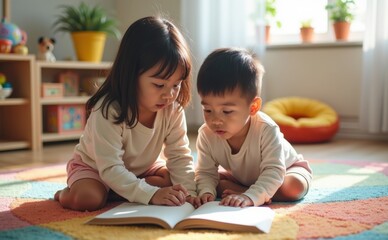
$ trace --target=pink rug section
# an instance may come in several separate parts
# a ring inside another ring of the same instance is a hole
[[[12,214],[10,210],[10,205],[13,201],[15,199],[7,198],[0,198],[0,231],[4,230],[8,230],[25,227],[32,225],[27,222],[21,220]]]
[[[24,180],[36,181],[53,182],[57,182],[59,183],[66,182],[67,178],[66,167],[66,165],[54,165],[56,166],[51,166],[40,168],[35,168],[24,171],[17,174],[17,179]]]
[[[18,174],[16,173],[0,173],[0,180],[12,180],[16,178],[14,177]]]
[[[384,223],[388,218],[388,197],[384,197],[380,198],[375,198],[363,200],[357,200],[346,202],[321,203],[308,205],[302,208],[301,207],[301,212],[322,217],[338,220],[357,222],[357,223],[371,225],[369,226],[378,225]]]
[[[366,168],[374,170],[383,174],[386,176],[388,176],[388,163],[384,162],[374,162],[360,161],[342,160],[331,160],[328,162],[334,163],[341,164],[358,167],[361,168]]]
[[[70,219],[89,216],[98,214],[111,208],[118,204],[111,204],[101,210],[93,212],[85,212],[73,211],[63,208],[57,201],[51,200],[24,199],[23,199],[17,199],[12,202],[10,209],[12,213],[16,216],[34,225],[36,225],[59,221],[69,220]]]

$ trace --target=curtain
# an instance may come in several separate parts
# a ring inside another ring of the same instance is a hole
[[[388,132],[388,13],[388,1],[384,0],[368,0],[367,2],[365,35],[363,45],[363,75],[362,80],[360,120],[361,129],[371,133],[379,133]]]
[[[226,47],[239,47],[248,48],[256,51],[259,56],[263,55],[265,45],[264,42],[264,28],[260,28],[259,34],[255,33],[253,16],[254,8],[258,8],[262,9],[262,15],[264,15],[264,8],[265,0],[182,0],[182,24],[181,29],[189,43],[194,61],[194,65],[192,101],[192,106],[186,109],[187,123],[190,126],[198,126],[203,123],[202,110],[196,88],[196,77],[201,64],[208,54],[217,48]],[[255,17],[260,19],[260,16]]]

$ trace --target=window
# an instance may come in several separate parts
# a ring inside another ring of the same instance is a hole
[[[315,42],[329,42],[335,40],[332,23],[325,8],[328,2],[336,1],[334,0],[276,0],[277,20],[281,22],[282,27],[271,26],[271,43],[285,43],[300,42],[299,29],[302,21],[311,20],[312,26],[314,27],[315,37],[314,35]],[[355,17],[351,25],[351,31],[349,40],[360,41],[362,40],[365,23],[366,0],[355,0]]]

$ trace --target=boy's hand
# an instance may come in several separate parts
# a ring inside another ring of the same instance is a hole
[[[152,197],[150,201],[151,204],[158,205],[179,206],[185,203],[186,199],[187,198],[185,197],[189,195],[186,189],[182,185],[178,184],[170,187],[166,187],[158,189]]]
[[[220,205],[229,206],[240,207],[253,206],[254,204],[252,200],[247,196],[243,194],[231,194],[229,195],[228,195],[221,200]]]
[[[214,201],[215,200],[215,196],[213,194],[209,193],[205,193],[201,196],[200,197],[200,205],[204,204],[208,202]]]

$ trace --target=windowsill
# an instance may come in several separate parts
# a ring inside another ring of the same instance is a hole
[[[297,49],[304,48],[323,48],[330,47],[328,48],[339,47],[362,47],[363,43],[362,41],[354,41],[351,40],[347,41],[339,41],[321,42],[303,43],[299,42],[287,43],[272,43],[266,44],[266,49],[276,49],[295,48],[299,48]]]

